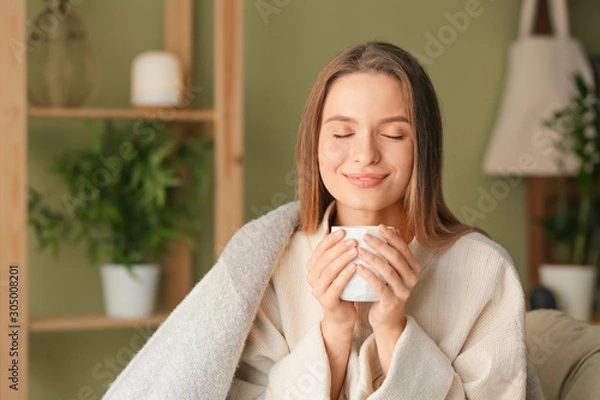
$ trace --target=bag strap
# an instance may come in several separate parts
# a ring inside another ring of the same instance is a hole
[[[548,0],[550,21],[554,32],[557,37],[569,37],[569,29],[568,10],[566,0]],[[522,38],[528,37],[533,35],[533,31],[537,9],[538,0],[522,0],[521,9],[519,31],[519,37]]]

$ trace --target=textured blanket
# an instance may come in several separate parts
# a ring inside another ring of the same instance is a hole
[[[295,202],[276,209],[268,214],[245,225],[233,237],[214,266],[177,307],[133,359],[108,390],[103,399],[131,400],[206,399],[225,399],[229,389],[248,334],[250,330],[265,290],[277,261],[299,222],[299,204]]]

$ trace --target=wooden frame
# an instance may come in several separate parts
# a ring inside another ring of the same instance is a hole
[[[158,325],[169,313],[161,313],[144,320],[130,321],[114,321],[102,315],[79,315],[63,317],[49,316],[29,321],[27,295],[26,223],[27,133],[27,117],[50,118],[141,118],[169,120],[175,123],[208,123],[214,126],[215,154],[215,251],[217,255],[230,237],[243,224],[243,72],[242,68],[243,0],[215,0],[215,102],[213,110],[159,109],[27,109],[26,65],[26,2],[11,0],[0,0],[0,131],[3,140],[0,146],[0,311],[1,332],[0,343],[0,398],[23,400],[28,398],[28,379],[26,362],[28,358],[28,335],[30,331],[47,331],[131,327],[139,325]],[[165,49],[178,56],[184,69],[184,75],[189,78],[192,66],[192,0],[165,1]],[[192,266],[190,250],[182,244],[176,244],[178,250],[167,261],[166,273],[165,300],[169,309],[175,307],[192,287]],[[17,265],[19,273],[19,392],[11,391],[7,385],[12,359],[5,350],[11,347],[12,341],[8,335],[10,326],[8,305],[10,265]],[[189,90],[189,79],[185,82]]]
[[[91,119],[104,119],[108,118],[115,119],[159,119],[168,122],[199,123],[201,122],[210,123],[215,121],[215,114],[213,110],[194,110],[163,108],[151,108],[145,109],[141,108],[129,109],[120,109],[82,108],[31,108],[29,111],[29,116],[39,118],[68,118]]]
[[[0,0],[0,132],[2,139],[0,147],[0,322],[0,398],[7,399],[25,400],[28,396],[27,362],[28,358],[28,323],[26,225],[27,141],[27,114],[25,52],[25,24],[26,12],[25,1]],[[15,382],[17,390],[11,389],[9,383]],[[14,374],[10,369],[15,367],[19,370]],[[14,382],[8,379],[15,377]]]
[[[190,85],[190,73],[192,66],[192,23],[193,7],[192,0],[181,0],[177,1],[164,1],[164,13],[165,35],[164,42],[165,50],[176,56],[180,62],[183,70],[183,83],[184,89],[183,93],[188,94]],[[165,303],[168,309],[174,309],[191,289],[193,283],[192,262],[191,250],[185,242],[172,243],[172,253],[162,261],[163,271],[163,295]],[[174,134],[180,137],[185,134],[182,126],[173,126]],[[184,108],[189,108],[189,104],[185,104]]]
[[[243,209],[234,205],[244,198],[243,183],[243,165],[244,161],[243,134],[243,64],[242,51],[243,29],[243,0],[217,0],[215,4],[215,13],[216,23],[220,28],[216,30],[215,45],[215,81],[218,88],[215,92],[216,124],[215,136],[216,166],[216,186],[215,209],[216,219],[215,253],[217,257],[232,235],[240,226],[243,221]]]
[[[538,268],[540,264],[550,261],[550,248],[548,243],[539,224],[540,218],[546,216],[548,211],[548,178],[532,177],[526,177],[526,184],[527,208],[528,212],[527,217],[528,262],[529,266],[529,285],[531,289],[539,283]],[[535,27],[534,29],[536,34],[551,34],[552,31],[547,0],[538,0],[538,3]]]
[[[551,257],[549,244],[545,236],[539,223],[540,219],[548,215],[549,206],[548,201],[550,197],[548,190],[549,183],[547,178],[536,178],[526,178],[527,204],[528,213],[527,230],[528,248],[529,252],[528,256],[529,274],[529,285],[531,289],[539,283],[538,267],[545,262],[550,262]]]

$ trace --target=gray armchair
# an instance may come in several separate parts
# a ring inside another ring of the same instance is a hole
[[[526,319],[526,338],[529,360],[537,376],[543,393],[546,400],[589,400],[600,399],[600,326],[592,325],[575,319],[557,310],[535,310],[527,312]]]

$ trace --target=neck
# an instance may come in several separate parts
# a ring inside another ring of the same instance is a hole
[[[404,208],[401,203],[397,203],[391,206],[381,210],[360,210],[348,208],[341,204],[337,203],[335,214],[332,225],[339,226],[375,226],[383,224],[389,227],[394,227],[399,232],[401,236],[407,243],[411,242],[414,236],[414,230],[408,228],[406,221],[406,214]]]

